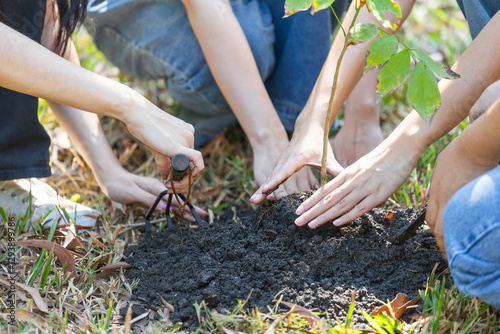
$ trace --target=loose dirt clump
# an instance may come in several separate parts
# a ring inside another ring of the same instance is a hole
[[[228,208],[223,215],[211,225],[195,228],[179,226],[154,234],[126,251],[126,261],[134,266],[125,273],[128,279],[139,279],[132,300],[139,301],[146,307],[162,306],[162,298],[174,306],[175,310],[170,316],[172,321],[197,326],[197,317],[193,304],[205,300],[208,306],[221,312],[232,309],[237,303],[237,299],[249,298],[246,307],[260,307],[263,311],[282,295],[282,300],[325,312],[331,317],[344,317],[351,301],[351,293],[356,290],[357,318],[363,309],[370,310],[380,305],[379,299],[383,301],[394,298],[399,291],[405,293],[411,298],[416,296],[423,287],[436,262],[443,262],[430,230],[424,227],[402,245],[390,244],[391,237],[409,223],[419,213],[410,208],[399,210],[387,210],[378,209],[346,226],[339,228],[328,223],[315,230],[304,227],[297,227],[294,223],[296,207],[306,198],[306,194],[293,194],[257,211],[242,210],[237,207]]]

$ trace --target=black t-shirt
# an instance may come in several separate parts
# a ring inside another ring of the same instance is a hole
[[[34,177],[46,177],[51,175],[49,164],[49,153],[50,139],[43,127],[38,120],[38,98],[16,92],[0,87],[0,180],[7,180]],[[1,10],[0,21],[40,44],[45,16],[46,0],[0,0]],[[15,71],[19,69],[13,68],[8,70]]]

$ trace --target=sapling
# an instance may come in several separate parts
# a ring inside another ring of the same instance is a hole
[[[409,72],[412,58],[416,65],[410,77],[408,91],[408,100],[415,109],[430,124],[435,113],[442,101],[435,76],[450,79],[460,78],[458,74],[431,58],[421,51],[407,47],[400,36],[386,34],[379,26],[369,23],[361,23],[355,24],[359,13],[364,5],[384,27],[396,32],[399,24],[390,21],[385,14],[386,11],[393,12],[400,20],[401,12],[400,5],[391,0],[355,0],[355,14],[346,32],[332,6],[335,0],[285,0],[285,17],[300,11],[311,9],[311,14],[330,7],[334,14],[344,35],[344,44],[338,59],[332,86],[328,109],[326,114],[321,167],[321,186],[327,183],[326,163],[328,151],[328,137],[333,109],[333,103],[336,91],[340,67],[348,46],[373,41],[368,50],[365,60],[365,72],[381,68],[376,89],[378,95],[382,96],[392,91],[403,83]],[[397,52],[401,44],[402,50]]]

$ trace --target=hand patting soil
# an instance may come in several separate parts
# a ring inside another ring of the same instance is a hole
[[[245,299],[251,294],[246,307],[260,307],[264,312],[281,294],[284,301],[329,313],[330,317],[344,318],[350,303],[352,291],[356,289],[357,319],[362,309],[371,310],[381,304],[376,299],[385,300],[394,298],[401,291],[413,299],[424,285],[436,262],[444,262],[429,229],[419,229],[414,236],[401,245],[393,245],[388,241],[410,223],[417,214],[410,208],[398,211],[389,220],[388,212],[379,210],[365,216],[342,228],[334,227],[330,222],[313,231],[306,227],[297,227],[294,223],[296,207],[307,197],[303,194],[294,194],[278,201],[270,207],[257,211],[239,212],[235,208],[226,210],[225,214],[209,226],[194,228],[180,226],[154,234],[126,251],[127,261],[135,267],[126,272],[126,277],[131,280],[137,278],[139,282],[133,293],[133,300],[146,301],[145,306],[162,306],[159,294],[176,309],[170,316],[172,321],[197,325],[194,303],[205,300],[208,306],[217,310],[232,309],[237,303],[237,299]]]

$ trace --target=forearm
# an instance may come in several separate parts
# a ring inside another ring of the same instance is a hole
[[[459,138],[461,146],[464,150],[464,155],[476,163],[482,166],[488,166],[492,168],[496,167],[500,161],[500,131],[498,131],[500,124],[500,99],[496,99],[498,100],[480,117],[472,124],[467,127]]]
[[[188,16],[214,78],[250,141],[252,145],[269,139],[278,136],[286,137],[286,132],[282,125],[264,85],[246,38],[227,0],[216,0],[212,1],[200,0],[183,0],[187,10]]]
[[[80,109],[113,117],[125,121],[131,116],[132,106],[136,104],[144,105],[148,103],[137,93],[125,86],[81,68],[60,57],[16,31],[0,23],[0,65],[0,86],[27,94],[35,96]]]
[[[97,115],[49,101],[47,101],[58,122],[68,134],[71,141],[81,155],[92,170],[98,179],[103,175],[121,167],[112,150],[100,125],[100,122]]]
[[[329,102],[335,72],[338,60],[343,48],[345,40],[342,29],[340,29],[333,43],[326,61],[319,76],[309,99],[303,111],[299,117],[308,121],[306,122],[315,121],[324,124]],[[333,116],[336,115],[349,95],[363,75],[364,61],[367,51],[372,42],[366,42],[357,45],[348,47],[344,56],[339,72],[337,88],[333,102]],[[399,27],[406,20],[416,0],[399,0],[402,12],[402,18],[391,17],[391,21],[399,22]],[[381,22],[376,19],[364,6],[361,10],[356,20],[356,23],[370,23],[381,26]],[[343,21],[342,26],[346,29],[350,26],[355,14],[355,5],[356,1],[353,1]],[[331,120],[333,123],[334,117]]]
[[[426,122],[416,111],[412,111],[391,135],[397,136],[403,133],[410,135],[417,150],[422,153],[435,141],[446,134],[467,117],[471,108],[487,87],[500,78],[500,63],[498,59],[500,48],[500,14],[498,12],[460,57],[452,68],[456,72],[462,76],[458,79],[450,80],[443,79],[438,83],[442,101],[434,116],[430,127]]]

